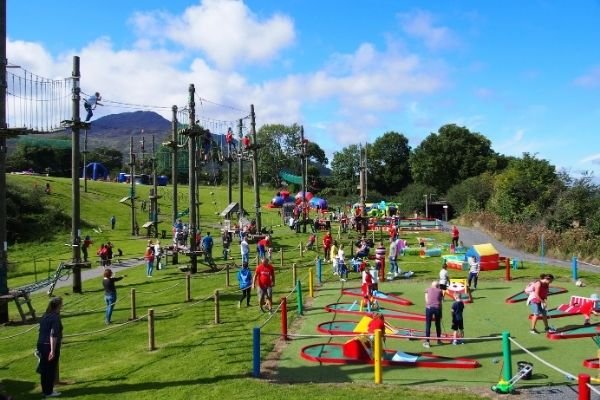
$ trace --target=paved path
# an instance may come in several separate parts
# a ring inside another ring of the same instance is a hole
[[[110,267],[115,273],[133,267],[138,266],[144,263],[143,259],[132,258],[134,259],[122,259],[121,262],[114,262]],[[82,282],[98,277],[102,276],[104,272],[104,268],[100,266],[96,266],[89,269],[82,269]],[[58,280],[55,286],[54,291],[61,288],[68,287],[72,287],[72,274],[70,274],[68,279]],[[46,286],[32,293],[46,293],[48,290],[48,286]],[[84,291],[85,289],[85,284],[82,284]]]

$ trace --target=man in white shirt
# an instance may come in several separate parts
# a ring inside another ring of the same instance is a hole
[[[442,268],[439,273],[439,287],[442,291],[446,290],[449,283],[449,276],[446,263],[442,264]]]
[[[245,234],[242,238],[240,245],[241,254],[242,258],[242,264],[250,262],[249,261],[249,245],[246,239]]]
[[[473,281],[475,290],[477,287],[478,282],[478,278],[480,271],[480,265],[475,258],[476,257],[468,257],[469,270],[468,283],[468,288],[471,289],[471,284]]]

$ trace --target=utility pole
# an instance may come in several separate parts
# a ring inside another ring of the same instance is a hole
[[[144,174],[145,172],[145,140],[144,136],[142,136],[140,141],[141,145],[141,174]],[[143,135],[144,132],[142,128],[141,132],[142,134]]]
[[[227,144],[228,151],[227,152],[227,160],[228,168],[227,173],[228,195],[228,205],[232,203],[232,160],[233,162],[232,155],[232,148],[233,132],[230,126],[228,129],[227,136],[228,141]],[[241,147],[241,140],[240,145]]]
[[[129,161],[130,171],[130,189],[131,211],[131,232],[132,236],[137,235],[138,231],[136,228],[137,223],[136,220],[135,201],[136,197],[135,184],[135,174],[136,156],[133,150],[133,136],[130,136],[130,157]]]
[[[172,166],[171,171],[172,176],[173,194],[172,200],[173,208],[173,224],[177,222],[178,206],[178,139],[178,126],[177,113],[178,107],[175,105],[173,105],[172,110],[172,139],[170,145],[172,149]]]
[[[366,193],[367,189],[366,180],[367,173],[366,160],[367,145],[365,143],[364,154],[363,153],[363,148],[359,146],[359,180],[360,196],[361,218],[361,234],[366,236],[367,232],[367,226],[366,199]]]
[[[302,210],[302,229],[303,233],[306,233],[306,221],[307,217],[306,213],[307,209],[306,204],[306,175],[305,171],[306,171],[305,165],[306,161],[306,148],[304,136],[304,129],[303,124],[300,128],[301,138],[301,167],[302,183],[301,187],[302,195],[302,204],[301,202]]]
[[[74,55],[72,77],[73,82],[72,95],[72,121],[71,125],[72,137],[72,220],[71,235],[72,257],[71,267],[73,274],[73,285],[72,289],[74,293],[82,293],[81,267],[85,266],[89,266],[89,262],[85,264],[81,262],[81,243],[80,220],[80,184],[79,180],[80,154],[80,128],[82,124],[80,120],[80,58]]]
[[[195,89],[194,84],[189,84],[189,115],[190,125],[180,133],[189,137],[188,144],[188,159],[189,191],[189,241],[190,272],[194,274],[197,273],[196,235],[197,230],[196,221],[196,170],[195,166],[196,144],[196,136],[198,135],[195,117]]]
[[[152,139],[152,156],[151,160],[153,179],[153,187],[152,192],[150,197],[151,205],[151,219],[154,229],[154,237],[158,239],[158,198],[159,200],[157,185],[156,159],[155,148],[155,138],[153,134]]]
[[[255,117],[254,106],[255,105],[251,104],[251,126],[253,146],[252,145],[253,161],[253,176],[254,184],[255,206],[256,225],[257,231],[260,233],[262,229],[261,218],[260,199],[259,188],[258,159],[258,145],[256,131],[256,124]]]
[[[6,0],[0,0],[0,296],[8,294],[8,281],[7,232],[6,223],[7,219],[6,204],[6,150],[6,137],[8,133],[6,123],[6,69],[7,65],[6,52]],[[8,302],[0,302],[0,323],[5,323],[9,322]]]
[[[239,128],[239,139],[240,137],[239,146],[239,156],[238,163],[239,169],[238,173],[239,181],[239,215],[243,216],[243,157],[244,147],[242,143],[243,135],[242,128],[243,130],[243,120],[239,118],[238,130]]]

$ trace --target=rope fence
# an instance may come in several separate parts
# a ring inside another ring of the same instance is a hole
[[[576,380],[577,378],[576,376],[570,373],[565,371],[554,365],[544,360],[520,344],[515,340],[509,336],[509,340],[523,351],[532,357],[548,367],[558,372],[570,380]]]

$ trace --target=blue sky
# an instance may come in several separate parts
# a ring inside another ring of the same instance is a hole
[[[233,121],[247,114],[250,103],[255,105],[258,123],[303,123],[308,138],[319,143],[329,155],[349,144],[371,141],[390,129],[404,134],[413,148],[443,124],[456,123],[488,137],[495,152],[518,156],[529,151],[574,175],[587,170],[600,178],[600,148],[597,144],[600,116],[600,27],[600,0],[583,0],[571,3],[556,1],[474,1],[255,0],[241,1],[219,0],[130,0],[91,2],[64,0],[7,0],[7,60],[45,77],[69,77],[72,55],[81,55],[82,88],[85,93],[100,91],[106,100],[168,108],[152,108],[170,119],[170,105],[186,105],[188,83],[194,83],[199,96],[233,108],[202,102],[199,117]],[[98,115],[132,110],[107,105],[97,110]],[[225,127],[216,123],[212,128],[219,133]]]

